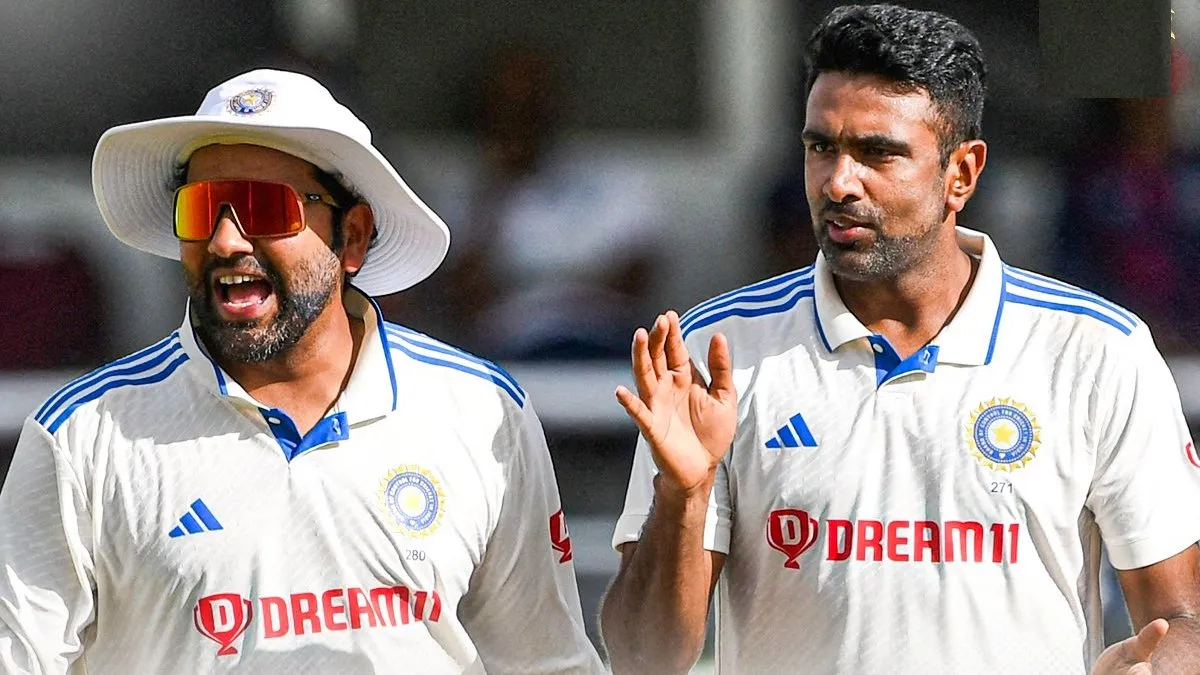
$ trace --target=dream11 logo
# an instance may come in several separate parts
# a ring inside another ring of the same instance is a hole
[[[194,609],[194,622],[197,629],[201,634],[220,645],[219,656],[237,654],[237,649],[231,645],[247,630],[253,617],[253,606],[250,600],[236,593],[223,593],[206,596],[200,599]]]
[[[985,522],[974,520],[954,520],[940,521],[897,519],[890,520],[826,518],[823,523],[802,510],[789,508],[770,511],[767,521],[767,539],[770,546],[786,556],[785,568],[800,570],[799,557],[815,545],[824,530],[825,545],[823,561],[831,562],[900,562],[1017,564],[1021,522]]]
[[[1200,468],[1200,454],[1198,454],[1194,442],[1189,441],[1184,448],[1188,461],[1193,467]]]
[[[551,545],[553,549],[559,556],[558,563],[563,564],[572,561],[572,545],[563,510],[559,509],[558,511],[551,515],[549,522]]]
[[[768,520],[767,537],[769,545],[786,556],[785,568],[800,569],[799,557],[816,543],[819,533],[819,523],[804,510],[794,509],[779,509],[771,512]]]

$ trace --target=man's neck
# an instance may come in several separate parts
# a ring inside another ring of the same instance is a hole
[[[921,264],[891,279],[866,281],[852,280],[834,275],[835,287],[847,308],[868,329],[887,338],[903,359],[930,343],[953,317],[965,299],[972,285],[979,263],[959,247],[954,233],[951,229]]]
[[[350,316],[340,296],[335,296],[294,347],[275,358],[259,363],[220,363],[221,367],[256,400],[265,405],[283,410],[292,418],[301,433],[307,433],[332,407],[347,384],[363,340],[365,325],[362,319]]]

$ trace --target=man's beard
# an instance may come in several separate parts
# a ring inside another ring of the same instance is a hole
[[[882,229],[886,216],[879,208],[866,211],[847,204],[837,204],[826,200],[814,224],[816,239],[824,257],[838,276],[855,281],[876,281],[892,279],[917,266],[929,256],[936,244],[940,229],[939,214],[943,219],[946,214],[930,212],[926,215],[927,227],[914,234],[902,235],[886,235]],[[873,232],[873,240],[868,244],[841,244],[831,240],[825,225],[826,219],[836,215],[843,215],[867,224]]]
[[[340,262],[332,252],[304,260],[294,268],[289,282],[268,262],[261,262],[252,256],[233,259],[214,259],[209,262],[200,278],[187,280],[192,317],[197,335],[209,352],[218,362],[251,364],[264,362],[286,353],[296,345],[328,305],[337,287]],[[229,321],[222,318],[216,308],[215,290],[210,282],[213,270],[219,267],[236,267],[244,271],[251,265],[271,283],[277,306],[275,315],[252,321]]]
[[[937,233],[937,228],[933,227],[918,235],[888,236],[878,230],[874,231],[874,241],[865,249],[836,243],[829,239],[828,234],[823,231],[818,237],[818,243],[825,258],[838,276],[857,281],[870,281],[892,279],[915,266],[927,257]]]

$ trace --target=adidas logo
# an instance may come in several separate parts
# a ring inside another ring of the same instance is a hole
[[[774,449],[808,447],[813,448],[817,447],[817,443],[800,413],[796,414],[789,418],[788,422],[777,430],[775,436],[769,439],[765,444],[768,449]]]
[[[180,518],[180,524],[175,526],[169,533],[170,538],[182,537],[186,534],[196,534],[208,531],[222,530],[224,528],[200,498],[190,504],[190,510]]]

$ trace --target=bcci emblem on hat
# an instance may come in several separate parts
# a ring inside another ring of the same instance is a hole
[[[1023,467],[1035,458],[1040,442],[1040,428],[1032,411],[1024,405],[1008,398],[1001,398],[982,403],[971,414],[966,429],[966,437],[972,456],[988,469],[999,471],[1012,471]]]
[[[384,510],[392,516],[400,532],[413,537],[425,537],[436,531],[444,512],[445,497],[438,480],[428,471],[420,466],[406,465],[391,469],[380,486],[380,499]]]
[[[265,111],[270,105],[274,94],[268,89],[258,88],[242,92],[229,98],[229,108],[232,113],[239,115],[249,115]]]

